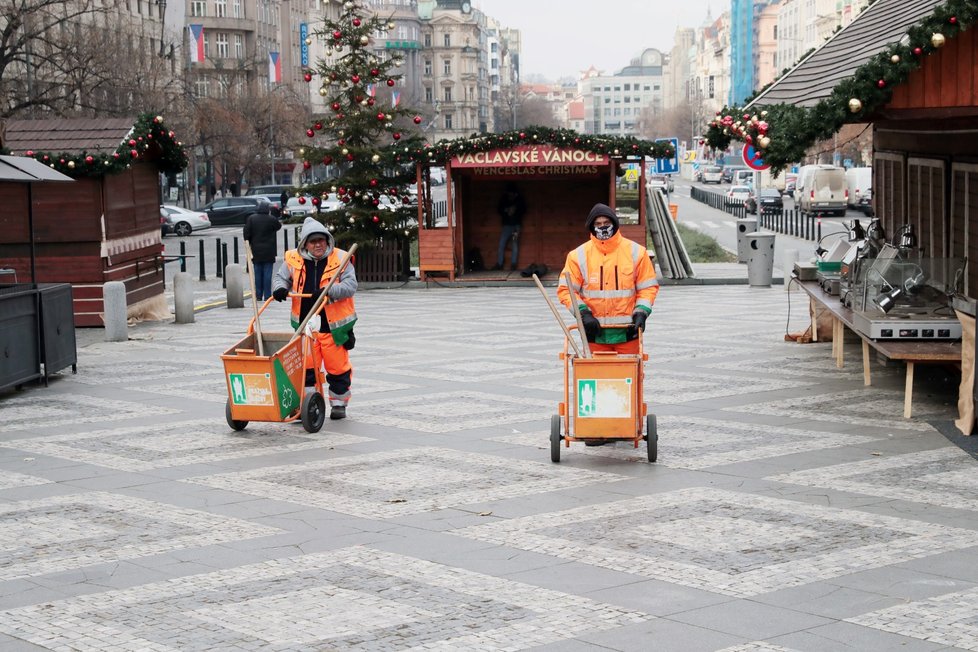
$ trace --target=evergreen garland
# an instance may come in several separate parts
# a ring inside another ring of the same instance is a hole
[[[710,123],[704,137],[704,143],[717,150],[725,150],[733,139],[756,145],[774,174],[803,159],[808,148],[838,132],[844,124],[865,122],[892,99],[893,88],[907,81],[912,71],[920,67],[925,57],[937,51],[950,39],[978,21],[978,0],[948,0],[936,7],[932,13],[908,29],[905,43],[892,43],[836,85],[829,97],[808,108],[790,104],[769,105],[746,112],[742,107],[724,107]]]
[[[33,158],[66,175],[77,178],[84,177],[97,177],[119,173],[127,169],[141,158],[149,155],[162,172],[168,174],[178,173],[187,167],[188,159],[181,142],[176,140],[174,132],[165,128],[162,116],[146,113],[139,116],[129,133],[112,152],[99,150],[76,153],[59,153],[27,150],[18,154]],[[155,142],[156,147],[153,153],[149,151]]]

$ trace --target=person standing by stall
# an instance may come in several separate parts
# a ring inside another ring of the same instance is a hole
[[[573,310],[572,300],[577,302],[590,351],[612,351],[622,354],[638,354],[638,342],[659,290],[655,270],[650,260],[647,248],[622,236],[618,218],[613,209],[599,202],[591,209],[586,222],[589,240],[568,253],[560,278],[557,292],[559,300],[569,309]],[[567,285],[566,274],[570,275],[571,286]]]
[[[255,278],[256,301],[264,301],[272,296],[271,284],[274,264],[276,259],[277,248],[277,233],[281,228],[281,223],[279,219],[271,214],[271,202],[263,201],[257,205],[255,212],[247,217],[243,230],[243,239],[249,243],[252,256],[252,262]]]
[[[352,368],[349,355],[355,344],[353,328],[357,319],[354,298],[358,285],[352,260],[341,269],[346,252],[336,248],[332,234],[313,217],[307,217],[301,228],[296,249],[288,251],[274,279],[272,296],[277,301],[284,301],[290,294],[307,296],[292,296],[291,319],[293,328],[298,327],[312,308],[320,294],[333,277],[338,277],[330,288],[320,318],[319,331],[315,333],[312,359],[307,359],[306,385],[315,384],[312,365],[325,367],[331,420],[343,419],[351,396]]]
[[[493,270],[503,270],[507,242],[512,242],[511,259],[511,270],[517,270],[519,250],[519,236],[523,218],[526,212],[526,207],[524,199],[515,183],[509,182],[506,186],[497,207],[501,220],[501,232],[498,249],[496,265]]]

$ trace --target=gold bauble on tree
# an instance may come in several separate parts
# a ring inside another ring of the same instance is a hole
[[[361,45],[368,45],[369,43],[369,37],[365,35],[364,35],[360,37],[359,41]]]
[[[760,148],[765,149],[770,145],[771,139],[767,136],[760,136],[757,141]]]
[[[936,48],[940,48],[944,46],[946,42],[946,39],[944,35],[940,33],[934,33],[931,38],[931,44]]]
[[[853,98],[849,100],[848,105],[850,112],[857,113],[862,110],[862,102],[857,98]]]
[[[893,64],[898,64],[901,60],[900,56],[896,54],[893,54],[890,59]]]

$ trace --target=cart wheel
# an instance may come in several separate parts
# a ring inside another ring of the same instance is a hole
[[[313,392],[304,396],[301,406],[301,421],[304,428],[307,432],[312,433],[319,432],[324,423],[326,415],[326,410],[325,401],[322,395],[317,392]]]
[[[561,429],[561,417],[558,415],[553,415],[551,421],[550,445],[551,451],[551,461],[555,463],[560,463],[560,450],[562,442]]]
[[[226,420],[230,428],[235,431],[240,431],[246,428],[249,422],[247,421],[234,420],[232,417],[230,398],[226,403]]]
[[[658,440],[657,429],[657,422],[655,414],[647,414],[647,433],[645,437],[647,443],[648,461],[653,464],[657,459],[657,444]]]

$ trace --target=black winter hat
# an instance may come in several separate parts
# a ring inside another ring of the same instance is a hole
[[[608,217],[613,223],[615,232],[617,232],[620,225],[619,220],[613,209],[606,205],[598,202],[591,210],[586,221],[586,228],[589,233],[593,233],[593,228],[595,220],[600,216]]]

